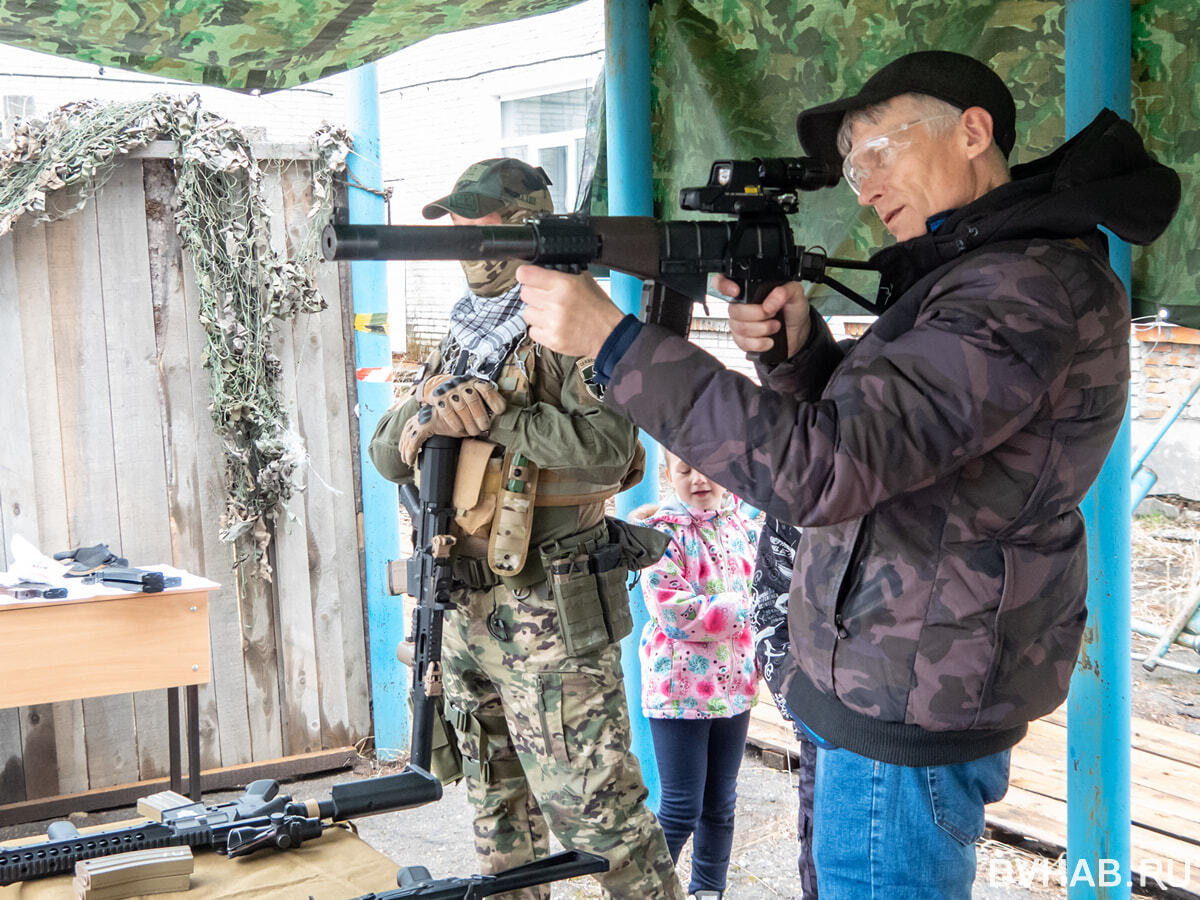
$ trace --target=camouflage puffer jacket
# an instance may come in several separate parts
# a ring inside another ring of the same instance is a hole
[[[1086,620],[1086,543],[1079,503],[1096,477],[1122,420],[1127,398],[1129,300],[1109,266],[1100,223],[1132,242],[1149,243],[1167,226],[1179,202],[1179,178],[1150,159],[1132,127],[1108,112],[1050,157],[1013,170],[1013,181],[949,215],[938,230],[877,253],[890,306],[854,346],[840,347],[814,312],[812,339],[792,360],[763,374],[763,390],[662,328],[645,326],[616,365],[607,400],[693,465],[775,517],[804,526],[788,602],[790,649],[781,686],[790,710],[821,738],[868,757],[904,766],[962,762],[1004,749],[1021,738],[1028,723],[1064,700]]]

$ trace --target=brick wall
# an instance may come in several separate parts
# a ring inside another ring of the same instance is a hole
[[[1131,394],[1132,416],[1136,419],[1158,419],[1173,413],[1185,399],[1200,378],[1200,331],[1176,326],[1156,326],[1150,329],[1136,328],[1131,343]],[[1179,417],[1184,420],[1200,421],[1200,397],[1193,397]]]

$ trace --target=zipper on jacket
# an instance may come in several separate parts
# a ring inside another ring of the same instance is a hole
[[[834,609],[834,625],[839,639],[847,639],[850,634],[844,623],[842,612],[846,600],[861,581],[865,568],[865,549],[868,542],[867,538],[873,526],[873,513],[864,516],[857,533],[849,562],[839,590]]]

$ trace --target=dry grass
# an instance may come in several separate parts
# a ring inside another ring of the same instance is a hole
[[[1160,516],[1133,517],[1131,533],[1132,557],[1132,603],[1134,616],[1160,626],[1166,626],[1184,603],[1194,599],[1195,592],[1200,586],[1200,521],[1192,517],[1170,520]]]

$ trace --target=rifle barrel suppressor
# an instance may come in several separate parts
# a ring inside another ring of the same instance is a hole
[[[737,215],[737,219],[720,221],[693,220],[665,221],[639,216],[612,217],[550,214],[521,225],[452,226],[402,226],[331,224],[322,233],[322,252],[327,260],[447,260],[518,259],[541,266],[577,272],[594,263],[644,280],[641,318],[686,337],[690,324],[692,303],[705,301],[708,273],[720,273],[740,284],[736,302],[760,303],[780,283],[797,280],[826,283],[866,309],[877,312],[875,305],[826,274],[826,267],[872,268],[864,262],[828,258],[822,250],[797,246],[786,214],[797,212],[796,192],[835,185],[840,174],[828,166],[803,157],[714,162],[708,186],[681,190],[681,204],[685,209]],[[782,362],[785,352],[783,329],[779,330],[775,347],[758,357],[766,364]]]

